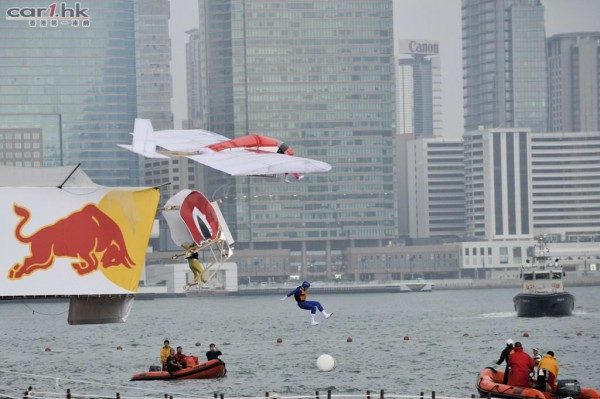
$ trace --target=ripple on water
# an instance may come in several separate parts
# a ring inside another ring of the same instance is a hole
[[[118,391],[123,396],[155,396],[159,393],[177,393],[181,396],[211,396],[216,392],[229,396],[264,396],[264,392],[276,392],[281,395],[312,395],[316,390],[350,394],[383,389],[389,394],[410,395],[433,391],[442,396],[467,397],[475,393],[475,380],[480,369],[496,361],[507,337],[521,341],[528,352],[533,346],[546,350],[554,350],[561,366],[561,378],[576,378],[584,385],[598,387],[595,377],[600,374],[600,347],[597,343],[597,323],[600,316],[600,304],[597,300],[597,286],[571,289],[577,300],[577,308],[573,316],[566,318],[517,318],[513,310],[514,289],[448,291],[435,291],[431,293],[312,295],[310,299],[320,300],[335,315],[327,321],[317,314],[320,325],[311,327],[309,312],[298,309],[292,301],[279,301],[279,297],[175,298],[136,302],[128,323],[108,325],[70,326],[66,323],[65,303],[35,304],[36,313],[17,303],[0,303],[0,316],[5,333],[0,335],[0,346],[12,349],[3,354],[4,365],[26,363],[29,375],[1,374],[2,386],[20,392],[32,384],[37,391],[63,392],[68,388],[84,393],[112,396]],[[173,346],[182,345],[185,352],[203,358],[210,342],[219,345],[228,369],[227,377],[217,380],[128,382],[130,376],[160,362],[158,356],[164,338],[169,338]],[[336,357],[337,367],[333,372],[320,372],[316,366],[316,360],[323,352]],[[53,352],[44,352],[45,347],[51,347]],[[100,383],[95,385],[70,380]]]

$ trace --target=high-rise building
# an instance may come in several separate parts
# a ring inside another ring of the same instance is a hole
[[[134,0],[135,40],[136,62],[137,99],[138,117],[150,119],[155,130],[173,129],[173,117],[171,112],[172,86],[172,79],[170,70],[171,54],[171,41],[169,36],[170,0]]]
[[[544,21],[544,10],[540,0],[462,0],[462,34],[464,107],[465,131],[475,131],[481,126],[485,128],[530,128],[532,132],[543,132],[547,130],[547,94],[546,43]]]
[[[442,134],[442,93],[439,48],[438,42],[406,39],[399,42],[399,54],[396,67],[396,130],[398,134],[412,134],[416,137],[429,136]]]
[[[394,188],[394,102],[393,20],[391,0],[360,1],[356,0],[323,1],[309,0],[301,2],[254,0],[239,1],[205,0],[200,3],[200,34],[206,44],[206,65],[208,88],[208,129],[231,137],[255,133],[279,138],[296,148],[296,155],[315,158],[334,164],[330,173],[308,175],[302,181],[287,185],[281,176],[237,178],[234,183],[225,182],[222,172],[213,185],[213,191],[229,192],[235,212],[226,213],[234,222],[227,221],[236,235],[238,247],[257,248],[293,248],[291,264],[305,272],[331,274],[331,259],[348,246],[360,243],[380,244],[397,237],[397,215]]]
[[[167,0],[140,1],[140,6],[133,0],[110,0],[99,2],[49,3],[41,0],[33,0],[21,6],[20,2],[3,3],[0,34],[4,39],[0,43],[0,134],[13,145],[22,147],[24,159],[31,156],[32,161],[2,158],[1,163],[28,166],[80,165],[96,183],[113,186],[139,185],[141,160],[139,156],[117,148],[116,144],[130,142],[134,119],[139,116],[152,118],[154,123],[165,129],[170,122],[170,104],[171,92],[169,67],[170,49],[167,26],[169,5]]]
[[[134,1],[109,0],[104,2],[58,3],[53,13],[47,2],[35,0],[22,5],[18,2],[2,6],[2,14],[7,16],[0,19],[0,35],[4,38],[0,43],[0,129],[9,135],[13,129],[37,132],[42,143],[43,157],[42,166],[73,165],[80,163],[87,174],[97,183],[109,185],[130,185],[138,183],[138,158],[118,149],[115,144],[130,141],[127,132],[131,131],[136,113],[136,74],[134,20]],[[36,8],[35,18],[27,9]]]
[[[548,66],[548,83],[549,95],[548,130],[552,132],[575,132],[596,131],[600,130],[600,32],[584,32],[554,35],[547,40]]]
[[[457,237],[463,237],[465,233],[465,218],[464,149],[462,139],[449,140],[439,136],[431,137],[415,139],[408,142],[407,160],[408,166],[408,186],[410,233],[410,238]]]
[[[187,119],[185,128],[203,128],[206,124],[205,119],[206,115],[205,102],[202,98],[207,98],[207,95],[203,95],[202,91],[205,84],[202,79],[202,69],[200,68],[201,62],[204,58],[200,53],[200,37],[198,29],[193,29],[185,32],[189,35],[189,40],[186,44],[186,65],[187,99]]]
[[[528,129],[483,129],[463,134],[465,163],[465,189],[466,235],[471,238],[493,240],[524,238],[530,237],[532,233],[530,143],[531,134]]]

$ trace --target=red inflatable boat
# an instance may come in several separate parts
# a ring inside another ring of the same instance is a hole
[[[488,366],[480,372],[477,380],[476,387],[481,397],[487,397],[513,399],[558,399],[562,398],[583,399],[600,399],[600,392],[591,388],[581,387],[576,380],[558,380],[558,389],[556,393],[548,392],[542,392],[532,387],[522,387],[503,384],[504,372],[496,370]]]
[[[219,359],[212,360],[199,364],[197,356],[188,356],[186,359],[186,368],[170,373],[166,371],[152,371],[134,374],[130,381],[157,380],[174,380],[197,379],[210,379],[224,377],[226,373],[225,363]]]

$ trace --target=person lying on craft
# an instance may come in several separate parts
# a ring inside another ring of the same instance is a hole
[[[175,349],[171,349],[170,355],[167,357],[166,361],[166,365],[167,371],[171,374],[176,371],[183,369],[183,366],[178,362]]]

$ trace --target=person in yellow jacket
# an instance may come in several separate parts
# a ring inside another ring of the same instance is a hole
[[[538,365],[538,370],[544,369],[548,371],[548,375],[547,382],[550,386],[552,391],[556,391],[556,384],[558,377],[559,370],[559,366],[557,361],[554,356],[554,351],[548,351],[541,359]]]
[[[167,359],[171,354],[171,349],[169,340],[165,339],[164,341],[164,345],[161,349],[160,353],[162,368],[163,372],[167,370]]]

